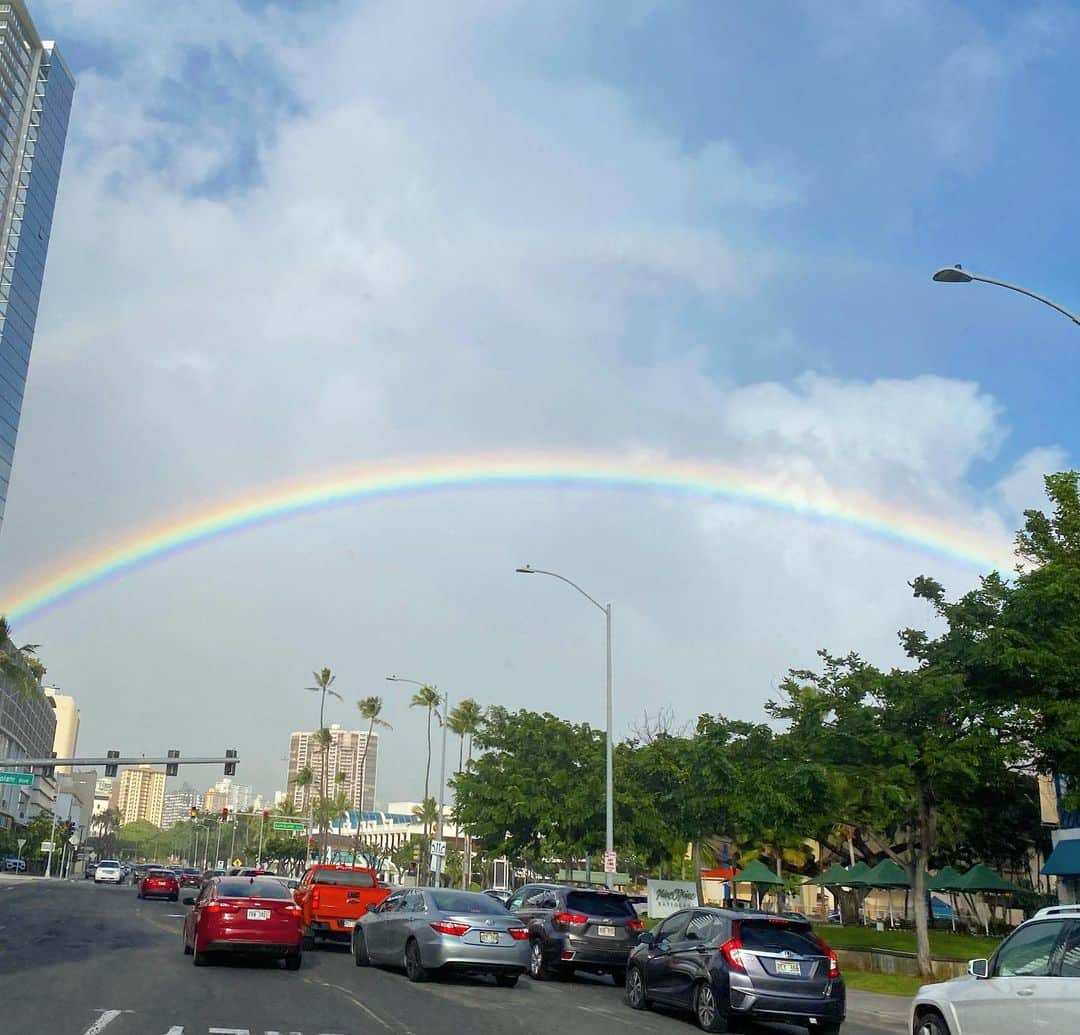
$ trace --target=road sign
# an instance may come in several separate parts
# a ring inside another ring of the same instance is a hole
[[[603,867],[605,873],[615,873],[616,871],[617,859],[615,851],[605,851],[604,854]]]
[[[18,785],[27,786],[32,785],[34,779],[33,774],[29,773],[9,772],[0,772],[0,785]]]
[[[232,866],[239,867],[243,865],[243,860],[239,858],[234,858]]]
[[[26,838],[21,838],[17,840],[18,851],[21,852],[26,843]]]
[[[54,851],[55,849],[53,842],[48,841],[44,841],[41,843],[40,850],[41,852],[46,853]]]
[[[275,820],[272,824],[272,829],[282,831],[304,832],[307,828],[306,823],[302,822],[283,820]]]
[[[446,844],[445,840],[432,840],[430,848],[430,853],[432,857],[440,858],[445,857],[446,851]]]

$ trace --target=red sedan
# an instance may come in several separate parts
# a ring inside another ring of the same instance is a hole
[[[147,871],[139,885],[138,898],[145,899],[153,897],[164,898],[176,902],[179,896],[179,884],[176,874],[171,871],[162,869],[153,869]]]
[[[185,953],[192,955],[195,966],[208,965],[213,954],[227,952],[276,956],[284,959],[288,970],[300,969],[302,954],[301,910],[293,901],[290,891],[276,877],[251,877],[219,877],[208,882],[196,898],[185,898],[184,902],[192,907],[185,918],[183,936]]]

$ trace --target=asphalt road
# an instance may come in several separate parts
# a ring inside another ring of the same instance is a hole
[[[138,901],[133,887],[94,886],[91,882],[13,880],[0,881],[0,1030],[5,1035],[343,1035],[474,1035],[565,1032],[569,1035],[609,1035],[613,1030],[661,1035],[688,1035],[698,1029],[688,1020],[670,1013],[629,1011],[609,979],[584,978],[538,984],[523,976],[516,989],[501,989],[484,979],[448,977],[420,985],[409,984],[401,973],[355,967],[347,951],[323,950],[306,953],[301,971],[291,974],[276,964],[236,962],[196,969],[182,952],[181,935],[184,907],[170,902]],[[854,1002],[845,1035],[893,1035],[903,1029],[859,1013]],[[803,1029],[759,1028],[774,1035]]]

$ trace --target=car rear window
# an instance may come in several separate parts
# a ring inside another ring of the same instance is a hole
[[[585,891],[572,891],[567,894],[566,904],[568,910],[591,916],[609,918],[636,918],[636,912],[626,897],[620,894],[609,894]]]
[[[484,915],[500,915],[508,913],[504,906],[497,900],[487,895],[462,892],[439,891],[427,893],[435,908],[441,911],[459,914]]]
[[[743,920],[739,926],[738,937],[746,949],[774,952],[788,951],[802,955],[822,955],[823,951],[810,927],[806,924]]]
[[[362,888],[372,888],[376,886],[374,877],[369,872],[346,870],[325,870],[316,872],[313,882],[317,884],[334,885]]]
[[[288,890],[276,879],[252,878],[250,879],[235,879],[221,880],[218,885],[217,893],[218,897],[231,898],[255,897],[260,898],[290,900],[292,897]]]

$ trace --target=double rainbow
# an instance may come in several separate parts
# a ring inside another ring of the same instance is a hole
[[[821,521],[916,548],[980,570],[1011,570],[1015,559],[1010,541],[999,535],[851,491],[810,486],[761,471],[710,462],[659,457],[569,453],[517,453],[450,456],[375,464],[305,480],[266,486],[128,532],[112,542],[66,559],[50,570],[39,570],[0,593],[0,611],[13,622],[29,619],[122,575],[224,536],[325,509],[415,494],[474,489],[513,489],[551,487],[566,489],[636,491],[702,500],[734,502]]]

